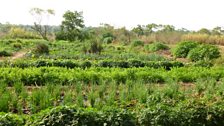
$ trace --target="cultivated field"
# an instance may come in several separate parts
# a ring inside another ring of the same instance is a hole
[[[109,43],[102,43],[100,52],[93,52],[94,47],[88,47],[87,42],[73,41],[55,41],[51,42],[39,39],[2,39],[0,42],[1,53],[0,72],[0,125],[56,125],[94,125],[98,126],[102,125],[126,125],[130,126],[166,125],[223,125],[224,111],[224,68],[222,65],[222,51],[218,46],[189,41],[170,45],[158,42],[148,44],[141,41],[133,41],[132,43],[124,45],[116,42]]]

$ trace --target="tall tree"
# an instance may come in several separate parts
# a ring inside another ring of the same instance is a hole
[[[48,20],[49,22],[49,17],[55,14],[54,10],[51,9],[45,10],[38,8],[33,8],[30,10],[30,14],[34,16],[36,21],[34,22],[34,26],[31,28],[34,30],[40,35],[41,35],[42,38],[46,40],[48,40],[47,35],[49,31]],[[43,20],[45,19],[46,21]]]
[[[197,32],[201,34],[206,34],[210,35],[211,34],[210,30],[209,30],[205,28],[202,28],[198,31]]]
[[[78,11],[71,12],[73,11],[67,11],[63,16],[64,20],[63,20],[61,25],[61,29],[60,33],[57,34],[63,37],[62,38],[62,39],[69,40],[69,41],[73,41],[79,39],[80,39],[81,33],[81,29],[84,28],[84,22],[82,14],[84,13],[80,12],[76,12]]]
[[[218,27],[213,28],[211,32],[213,36],[214,35],[222,35],[224,33],[224,29],[223,31],[222,27],[216,26]]]
[[[157,29],[158,25],[154,23],[146,25],[146,30],[147,34],[151,34],[152,33]]]
[[[131,30],[139,36],[137,37],[144,35],[144,30],[142,26],[141,25],[137,25],[138,26],[134,28]]]

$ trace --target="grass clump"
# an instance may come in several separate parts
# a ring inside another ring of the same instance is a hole
[[[170,48],[166,45],[160,42],[155,42],[151,44],[145,46],[145,49],[149,51],[154,52],[161,50],[166,50]]]

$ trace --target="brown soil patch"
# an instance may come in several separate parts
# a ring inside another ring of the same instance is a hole
[[[20,58],[21,58],[27,53],[25,52],[18,52],[14,54],[11,58],[13,60]]]
[[[13,60],[18,59],[24,57],[24,55],[27,53],[24,51],[19,51],[21,52],[17,52],[12,55],[13,56],[7,57],[0,57],[0,61],[3,61],[7,59]]]

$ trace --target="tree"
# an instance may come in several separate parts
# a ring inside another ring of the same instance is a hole
[[[144,30],[142,26],[141,25],[137,25],[138,26],[134,28],[131,30],[139,36],[137,37],[144,35]]]
[[[210,35],[211,34],[210,30],[206,29],[207,28],[203,28],[199,30],[198,33],[202,34],[206,34]]]
[[[223,28],[218,26],[214,28],[213,28],[211,33],[213,34],[211,35],[222,35],[224,32],[224,30],[221,29]]]
[[[81,29],[84,28],[84,23],[82,14],[84,13],[80,12],[76,12],[78,11],[71,12],[73,11],[67,11],[63,16],[64,20],[62,22],[61,27],[61,31],[56,35],[58,40],[59,39],[60,39],[72,41],[79,39],[81,39],[82,35],[81,34]]]
[[[38,8],[33,8],[30,10],[30,14],[34,16],[36,21],[34,22],[34,26],[31,28],[34,30],[40,35],[41,35],[42,38],[46,40],[48,40],[47,35],[49,31],[48,21],[50,16],[55,14],[54,10],[51,9],[45,10]],[[45,17],[46,21],[43,21]]]
[[[165,32],[171,32],[175,31],[175,27],[172,25],[163,25],[163,29],[160,31]]]
[[[157,29],[158,25],[154,23],[146,25],[146,31],[149,35],[150,34],[152,33]]]

